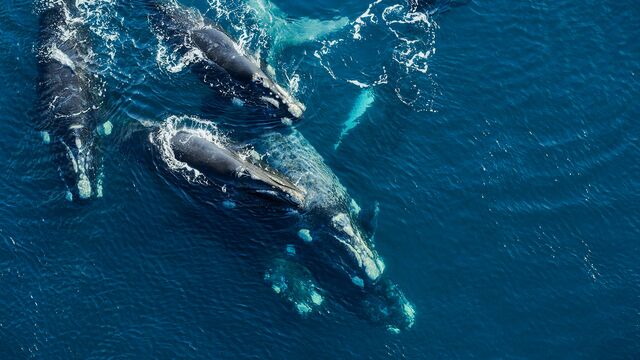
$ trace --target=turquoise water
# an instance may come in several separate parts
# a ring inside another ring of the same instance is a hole
[[[141,124],[164,126],[172,116],[216,121],[229,137],[242,137],[265,125],[254,119],[238,119],[237,108],[220,108],[217,95],[189,70],[189,60],[165,45],[151,29],[145,1],[92,0],[78,2],[95,52],[89,69],[102,79],[104,92],[99,115],[113,124],[113,133],[99,141],[104,164],[104,197],[85,203],[68,202],[52,153],[36,127],[38,4],[21,0],[4,2],[0,12],[1,78],[0,185],[0,358],[371,358],[636,358],[640,352],[640,191],[639,104],[640,41],[640,6],[634,1],[476,1],[441,12],[430,6],[413,13],[402,0],[301,2],[272,0],[271,14],[289,15],[274,21],[259,11],[256,2],[210,0],[184,1],[224,27],[248,52],[269,60],[279,79],[308,109],[296,126],[364,210],[380,204],[375,244],[386,263],[385,274],[399,286],[416,309],[415,326],[396,335],[341,303],[327,304],[317,313],[301,317],[266,284],[263,276],[273,259],[273,249],[298,240],[297,229],[276,221],[256,221],[255,210],[218,201],[220,196],[168,173],[147,138],[133,131]],[[360,115],[335,149],[351,115]],[[301,41],[301,26],[315,39]],[[374,100],[357,101],[370,88]]]

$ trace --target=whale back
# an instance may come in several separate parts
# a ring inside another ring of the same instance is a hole
[[[304,191],[289,181],[285,176],[270,169],[265,165],[258,162],[244,159],[240,154],[194,134],[184,131],[179,131],[171,139],[171,146],[177,160],[187,163],[191,167],[204,174],[207,178],[237,185],[251,190],[264,192],[269,191],[279,195],[300,206],[304,201]]]

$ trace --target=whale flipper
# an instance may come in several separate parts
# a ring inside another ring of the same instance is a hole
[[[280,52],[284,49],[291,46],[297,46],[310,41],[314,41],[322,38],[343,28],[349,24],[349,19],[345,17],[337,17],[333,19],[324,20],[305,17],[293,20],[276,5],[266,0],[249,0],[248,4],[255,12],[257,20],[268,27],[268,33],[269,37],[272,41],[267,57],[267,63],[272,64]]]
[[[359,124],[359,120],[365,113],[370,106],[374,103],[375,99],[375,95],[373,89],[369,87],[370,88],[364,88],[356,99],[347,119],[343,125],[343,128],[339,136],[338,140],[334,146],[334,150],[337,150],[341,143],[344,137],[354,128]]]

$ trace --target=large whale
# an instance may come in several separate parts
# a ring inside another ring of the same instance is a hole
[[[368,319],[384,324],[394,331],[412,327],[415,314],[412,306],[397,286],[384,276],[384,263],[374,247],[372,236],[357,205],[317,152],[300,133],[292,129],[284,133],[276,132],[267,133],[251,143],[253,155],[238,150],[236,146],[218,143],[186,128],[174,132],[165,140],[172,153],[169,157],[184,163],[204,176],[219,188],[227,189],[232,186],[254,194],[269,196],[296,210],[297,237],[294,233],[291,242],[287,247],[288,255],[294,254],[300,265],[294,266],[279,259],[266,276],[274,290],[292,302],[301,313],[311,311],[313,307],[321,305],[320,289],[326,291],[330,297],[353,307]],[[163,147],[159,138],[152,135],[152,142]]]
[[[85,199],[95,196],[102,196],[101,179],[99,175],[99,159],[95,154],[96,140],[96,120],[97,98],[93,90],[98,81],[88,69],[88,63],[90,56],[89,36],[76,17],[77,10],[71,1],[58,0],[49,2],[49,7],[41,11],[39,26],[38,75],[37,89],[39,98],[38,113],[38,129],[42,131],[43,139],[46,143],[51,143],[60,174],[67,186],[67,199]]]
[[[305,107],[261,68],[257,60],[247,55],[239,44],[234,41],[220,28],[210,20],[202,16],[197,10],[183,7],[175,2],[155,1],[148,1],[149,5],[152,9],[151,19],[154,30],[182,53],[196,50],[200,57],[191,67],[202,76],[203,80],[213,87],[218,87],[223,94],[240,99],[244,103],[255,106],[259,105],[268,109],[275,115],[292,121],[302,117]]]

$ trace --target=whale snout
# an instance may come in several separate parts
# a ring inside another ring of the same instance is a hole
[[[67,196],[68,200],[85,200],[95,196],[101,196],[101,190],[98,183],[95,170],[92,135],[86,128],[79,126],[71,126],[68,132],[61,141],[61,151],[64,155],[61,160],[60,169],[62,178],[65,182],[68,191]]]
[[[363,287],[368,283],[375,283],[383,273],[385,268],[384,263],[378,254],[368,241],[364,239],[359,229],[354,224],[350,217],[344,213],[339,213],[332,218],[332,227],[339,232],[335,237],[341,244],[348,257],[351,261],[357,273],[351,280],[358,286]]]

